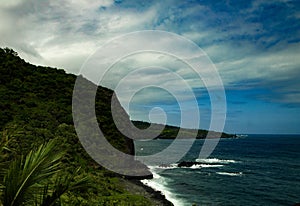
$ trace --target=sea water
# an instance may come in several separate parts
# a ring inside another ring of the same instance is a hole
[[[203,144],[204,140],[195,140],[193,145],[187,154],[179,161],[166,165],[147,163],[154,176],[153,180],[142,180],[143,183],[153,188],[162,192],[166,197],[170,201],[176,206],[185,205],[286,205],[293,205],[300,202],[300,135],[250,135],[246,137],[235,139],[221,139],[212,154],[207,158],[203,159],[199,159],[199,152]],[[159,139],[148,141],[135,141],[136,156],[143,156],[155,153],[165,149],[174,140],[166,140]],[[190,167],[178,167],[180,161],[191,161],[198,162]],[[190,140],[180,140],[182,145],[189,143]],[[180,143],[177,150],[180,151]]]

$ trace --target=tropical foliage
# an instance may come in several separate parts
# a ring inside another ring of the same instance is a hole
[[[68,175],[62,174],[61,160],[65,152],[57,150],[57,144],[54,140],[50,140],[49,142],[40,146],[36,150],[32,150],[25,156],[21,156],[10,162],[8,168],[4,169],[1,185],[1,200],[4,205],[16,206],[19,205],[40,205],[47,206],[54,205],[60,198],[66,192],[82,188],[88,188],[90,185],[88,178],[86,177],[74,181],[75,176],[79,173],[79,168],[75,171],[73,175]],[[53,177],[57,178],[53,183],[52,179]]]
[[[7,48],[0,50],[0,136],[0,205],[105,205],[151,205],[150,201],[142,196],[132,194],[125,190],[119,176],[103,168],[90,158],[82,147],[76,135],[72,118],[72,94],[76,76],[71,74],[66,74],[64,70],[37,66],[28,63],[21,59],[15,51]],[[133,153],[132,144],[116,129],[110,113],[110,99],[113,93],[110,89],[99,87],[97,91],[96,100],[97,118],[109,141],[117,148],[128,153]]]

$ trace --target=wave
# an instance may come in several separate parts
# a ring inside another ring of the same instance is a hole
[[[197,159],[194,161],[201,163],[216,164],[214,163],[225,164],[232,163],[236,163],[239,161],[233,160],[226,160],[214,158],[208,158],[206,159]]]
[[[184,202],[179,200],[174,193],[171,192],[170,188],[167,187],[168,183],[166,179],[155,172],[155,170],[153,166],[149,166],[150,170],[151,171],[153,175],[153,179],[147,179],[141,180],[142,183],[147,186],[150,187],[156,191],[158,191],[162,193],[168,201],[169,201],[175,205],[178,206],[184,205]]]
[[[236,173],[222,172],[217,172],[217,174],[221,175],[234,176],[241,176],[244,174],[241,172]]]
[[[178,168],[178,164],[174,163],[175,164],[163,165],[153,166],[154,168],[165,169],[173,169]]]
[[[177,197],[176,195],[168,185],[169,181],[173,181],[158,174],[163,171],[165,170],[182,169],[201,170],[201,168],[216,168],[226,166],[226,164],[232,163],[236,163],[238,161],[232,160],[223,160],[215,158],[210,158],[212,159],[197,159],[195,163],[191,166],[185,167],[180,167],[179,168],[178,163],[169,164],[165,164],[148,166],[150,170],[153,175],[153,179],[149,179],[141,180],[143,184],[152,188],[156,191],[158,191],[162,193],[168,201],[177,206],[182,206],[187,205],[185,201]],[[235,176],[241,176],[243,172],[237,173],[219,172],[215,172],[220,175]]]
[[[218,167],[222,167],[225,165],[220,165],[214,164],[216,165],[205,164],[201,164],[201,167],[206,168],[211,168]]]
[[[150,166],[147,166],[151,169],[149,170],[154,169],[166,170],[182,168],[189,169],[194,169],[209,168],[213,168],[222,167],[225,165],[219,164],[193,164],[192,166],[188,167],[179,167],[178,164],[171,164],[169,165]],[[154,173],[153,175],[155,175]]]
[[[222,167],[225,165],[216,165],[202,164],[195,164],[190,167],[178,167],[181,168],[185,168],[194,169],[209,168],[213,168]]]

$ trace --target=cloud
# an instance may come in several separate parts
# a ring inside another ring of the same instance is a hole
[[[197,87],[204,87],[203,83],[199,80],[195,83],[195,72],[184,63],[178,61],[175,57],[169,56],[165,54],[152,52],[133,55],[126,58],[114,65],[103,79],[101,84],[115,89],[120,100],[124,103],[123,106],[127,108],[125,104],[131,101],[131,94],[142,92],[135,99],[134,104],[140,104],[144,105],[157,103],[158,102],[165,105],[176,104],[177,101],[182,102],[192,101],[191,99],[200,97],[200,92],[194,93],[192,88]],[[170,94],[165,94],[167,90]]]
[[[46,0],[42,1],[34,0],[13,0],[2,2],[0,6],[0,46],[14,48],[24,58],[32,63],[63,68],[72,73],[78,73],[83,62],[95,51],[106,42],[120,35],[130,32],[141,30],[157,29],[177,33],[193,41],[205,51],[215,65],[228,91],[261,91],[261,93],[251,95],[254,100],[280,103],[288,106],[300,104],[299,88],[300,76],[299,69],[300,61],[298,57],[300,52],[299,38],[300,34],[299,5],[297,1],[284,0],[264,1],[259,0],[245,1],[223,1],[213,2],[209,0],[195,1],[178,1],[174,0],[156,1],[138,1],[128,0],[124,1],[102,0],[98,1],[90,0]],[[188,103],[189,98],[185,96],[183,87],[179,87],[181,81],[160,70],[159,66],[169,68],[173,72],[183,77],[196,93],[198,99],[202,97],[205,86],[193,72],[182,62],[171,56],[159,54],[148,53],[129,57],[118,63],[105,83],[110,87],[134,67],[151,66],[158,68],[134,74],[129,79],[128,92],[140,85],[153,83],[178,89],[178,94]],[[186,59],[196,59],[192,50],[186,50],[184,45],[177,46],[168,43],[168,39],[152,39],[148,41],[137,38],[129,44],[133,44],[147,46],[154,43],[159,45],[162,49],[166,47],[186,52]],[[155,90],[149,90],[147,95],[136,97],[135,103],[160,100],[169,106],[170,98]],[[207,65],[203,64],[204,75],[208,74]],[[248,100],[230,102],[235,105]],[[110,61],[108,57],[102,61]]]
[[[266,88],[273,91],[273,93],[266,94],[262,99],[266,99],[270,100],[274,98],[272,101],[282,102],[299,103],[299,99],[295,97],[289,98],[290,94],[294,94],[296,90],[299,91],[300,85],[298,84],[300,75],[299,70],[300,61],[297,55],[300,51],[300,45],[298,44],[289,45],[285,49],[277,51],[254,52],[250,55],[237,57],[233,60],[229,59],[216,64],[217,67],[224,82],[228,89],[247,89]]]
[[[86,58],[102,44],[110,39],[123,33],[138,29],[144,29],[145,25],[156,15],[155,10],[150,9],[143,13],[127,10],[120,10],[111,0],[93,1],[73,1],[69,0],[59,1],[51,1],[22,0],[9,3],[1,4],[0,9],[0,24],[1,22],[0,31],[1,39],[0,46],[6,46],[14,48],[19,52],[21,56],[33,63],[66,68],[64,69],[77,74],[81,65]]]

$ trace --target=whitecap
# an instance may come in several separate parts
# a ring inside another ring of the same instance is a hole
[[[219,165],[221,164],[215,165],[217,164],[212,165],[208,164],[195,164],[189,167],[185,167],[185,166],[179,168],[191,169],[195,169],[208,168],[213,168],[222,167],[225,165]]]
[[[201,165],[193,164],[195,165],[193,165],[190,167],[188,168],[193,169],[200,169],[201,167]]]
[[[158,168],[161,169],[173,169],[178,168],[178,166],[175,162],[174,164],[166,165],[159,165]]]
[[[152,169],[153,179],[147,179],[141,180],[142,183],[147,186],[150,187],[156,191],[158,191],[162,193],[168,201],[169,201],[175,205],[178,206],[184,205],[184,204],[180,199],[176,198],[176,195],[170,191],[170,190],[167,186],[168,184],[165,178],[159,175],[155,172]]]
[[[237,161],[233,160],[228,160],[213,158],[208,158],[206,159],[196,159],[196,162],[205,163],[211,164],[218,163],[224,164],[233,163],[237,163]]]
[[[217,165],[204,164],[199,165],[204,168],[211,168],[218,167],[222,167],[225,165],[219,165],[215,164]]]
[[[241,176],[244,174],[241,172],[236,173],[222,172],[217,172],[217,174],[221,175],[234,176]]]

